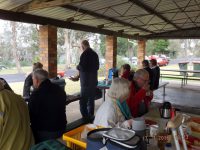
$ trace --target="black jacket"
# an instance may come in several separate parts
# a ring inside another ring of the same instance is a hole
[[[78,69],[80,73],[80,77],[81,87],[96,87],[98,80],[97,81],[98,74],[97,72],[99,68],[99,59],[97,53],[90,48],[86,49],[81,55],[79,65],[77,66],[77,70]]]
[[[25,98],[29,98],[31,94],[30,93],[30,89],[33,84],[32,77],[32,73],[30,73],[25,80],[23,90],[23,97]]]
[[[153,90],[153,72],[151,68],[149,67],[145,67],[147,68],[143,68],[149,73],[149,81],[150,89]]]
[[[47,131],[51,132],[57,131],[61,131],[65,130],[66,124],[67,124],[65,110],[66,97],[66,93],[59,86],[54,84],[48,79],[44,81],[43,81],[37,90],[35,90],[32,94],[30,98],[30,101],[28,105],[29,109],[31,124],[33,131]]]
[[[156,67],[152,69],[153,75],[153,90],[154,90],[158,89],[159,85],[160,73],[160,69],[157,65]]]

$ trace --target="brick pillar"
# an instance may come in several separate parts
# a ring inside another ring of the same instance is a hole
[[[145,58],[145,53],[146,41],[144,40],[138,40],[138,48],[137,52],[138,62],[138,68],[142,68],[142,62]]]
[[[45,26],[40,26],[39,31],[39,39],[40,57],[40,61],[43,65],[44,66],[43,68],[49,72],[49,77],[52,78],[57,76],[57,28],[53,26],[47,25],[43,25]]]
[[[106,62],[106,78],[108,75],[108,70],[111,68],[116,67],[117,53],[117,38],[114,36],[106,36],[106,50],[105,54]]]

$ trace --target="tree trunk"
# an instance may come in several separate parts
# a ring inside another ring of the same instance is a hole
[[[16,66],[18,73],[22,73],[23,72],[21,68],[19,56],[17,52],[17,33],[16,26],[16,22],[11,22],[10,25],[11,23],[12,33],[12,50],[14,58],[16,65]]]
[[[70,53],[70,48],[69,35],[69,31],[70,30],[66,29],[64,31],[64,36],[65,40],[64,44],[66,51],[65,49],[66,59],[65,64],[65,68],[67,71],[70,67],[70,58],[71,60]]]

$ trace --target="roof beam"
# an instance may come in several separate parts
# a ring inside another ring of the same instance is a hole
[[[13,9],[10,11],[21,12],[25,12],[34,10],[47,8],[52,7],[60,6],[72,3],[74,3],[87,1],[89,0],[33,0],[29,2],[28,2]]]
[[[147,36],[142,36],[143,38],[148,39],[200,39],[200,27],[194,27],[192,28],[188,28],[179,30],[175,30],[166,32],[159,33],[146,35]]]
[[[80,8],[75,6],[69,5],[64,5],[66,6],[61,6],[64,8],[75,11],[85,14],[93,16],[99,18],[107,20],[112,22],[121,24],[125,26],[129,26],[136,29],[150,33],[154,33],[155,32],[146,29],[139,26],[135,25],[125,22],[122,21],[108,16],[106,16],[102,14],[97,13],[92,11]]]
[[[109,30],[93,27],[91,26],[74,23],[69,22],[65,21],[57,20],[58,19],[53,19],[45,17],[42,17],[34,15],[26,14],[27,13],[14,12],[0,9],[0,19],[12,21],[22,22],[27,23],[37,24],[44,25],[52,25],[58,27],[64,28],[77,30],[89,32],[102,34],[109,35],[117,36],[127,38],[135,39],[139,38],[133,35],[130,35],[118,32],[116,32]]]
[[[166,23],[170,24],[175,27],[175,28],[180,30],[181,28],[171,21],[169,20],[158,12],[147,5],[141,2],[143,1],[140,0],[128,0],[131,2],[135,4],[149,13],[154,15],[165,21]]]

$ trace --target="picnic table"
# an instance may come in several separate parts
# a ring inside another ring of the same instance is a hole
[[[110,88],[110,84],[105,84],[105,82],[103,81],[99,81],[97,87],[98,89],[102,90],[103,102],[105,101],[105,97],[106,89],[109,89]]]
[[[161,80],[163,76],[164,77],[165,77],[169,78],[167,77],[172,78],[180,79],[182,80],[181,83],[181,87],[182,87],[188,83],[186,82],[190,79],[191,80],[200,80],[200,78],[189,78],[188,73],[199,73],[200,75],[200,70],[182,70],[168,69],[161,69],[161,71],[170,72],[178,72],[183,74],[183,78],[181,75],[169,74],[165,74],[161,73]]]

